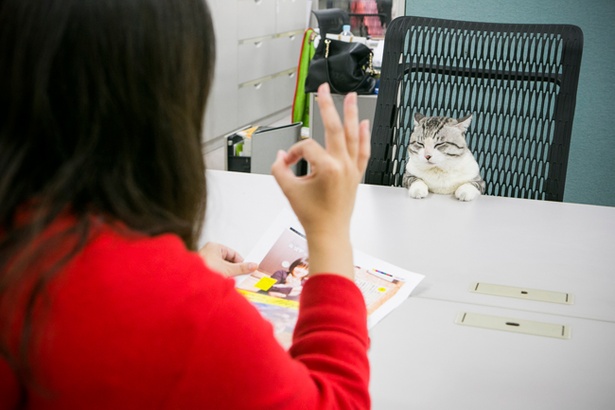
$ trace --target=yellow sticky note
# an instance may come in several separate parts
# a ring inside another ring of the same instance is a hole
[[[378,290],[380,293],[383,293],[387,291],[387,288],[383,287],[379,287]]]
[[[276,279],[272,279],[271,277],[262,277],[254,286],[259,289],[264,291],[268,291],[277,281]]]

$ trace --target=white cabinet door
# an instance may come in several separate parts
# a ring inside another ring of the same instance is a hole
[[[275,38],[271,35],[266,37],[255,38],[244,40],[240,40],[238,47],[238,72],[237,83],[242,83],[271,75],[274,70],[278,56],[274,52],[274,42]]]
[[[271,77],[249,83],[244,83],[238,87],[239,103],[238,102],[239,122],[245,124],[249,124],[274,112],[274,106],[276,94],[276,84]]]
[[[272,43],[273,53],[275,57],[275,67],[273,68],[276,73],[291,68],[297,68],[303,40],[304,31],[300,30],[300,31],[282,33],[276,36]]]
[[[237,79],[237,54],[236,50],[237,44],[237,2],[226,0],[208,0],[212,16],[216,38],[216,60],[213,86],[210,92],[205,118],[204,141],[213,139],[235,128],[237,123],[237,95],[235,86]]]
[[[237,35],[239,40],[257,37],[261,37],[275,34],[276,0],[237,0],[237,11],[236,18],[238,22],[237,29]]]
[[[277,0],[278,2],[276,25],[276,33],[283,33],[288,31],[305,30],[307,22],[307,14],[308,2],[305,0]]]

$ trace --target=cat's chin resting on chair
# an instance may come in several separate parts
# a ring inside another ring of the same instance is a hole
[[[410,196],[417,199],[426,198],[429,192],[440,194],[454,194],[456,198],[462,201],[470,201],[484,193],[485,183],[480,174],[479,166],[465,141],[465,133],[471,121],[472,116],[456,119],[445,117],[426,117],[420,114],[416,114],[414,120],[414,129],[408,145],[408,161],[403,179],[403,186],[407,188]]]

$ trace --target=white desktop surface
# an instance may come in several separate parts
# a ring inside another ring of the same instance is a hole
[[[360,185],[352,223],[353,246],[373,256],[426,276],[409,299],[372,329],[370,356],[372,368],[371,388],[375,410],[416,408],[425,409],[591,409],[615,408],[615,232],[615,208],[484,196],[466,204],[448,196],[433,195],[421,200],[411,199],[403,188]],[[202,242],[209,240],[224,243],[245,255],[249,252],[279,213],[289,206],[272,176],[208,170],[208,209]],[[464,311],[566,325],[571,327],[571,338],[567,340],[455,325],[456,314]],[[569,305],[478,294],[468,291],[473,282],[479,282],[571,293],[575,302]]]
[[[406,189],[363,185],[359,190],[354,218],[352,239],[355,247],[406,269],[427,275],[414,294],[423,297],[489,305],[604,320],[615,321],[615,208],[488,196],[482,196],[471,202],[461,202],[450,196],[430,194],[428,198],[419,200],[408,197]],[[535,289],[572,293],[574,300],[572,305],[538,302],[476,294],[467,291],[475,281]]]
[[[615,357],[613,350],[615,339],[615,323],[540,314],[412,297],[384,319],[370,332],[371,340],[370,358],[371,372],[370,388],[374,410],[439,409],[490,410],[586,410],[614,409],[615,400]],[[572,329],[571,339],[567,340],[462,326],[454,323],[457,313],[466,311],[570,325]]]

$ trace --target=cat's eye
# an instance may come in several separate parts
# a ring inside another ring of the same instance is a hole
[[[421,148],[422,148],[425,146],[421,143],[416,141],[412,143],[412,144]]]

